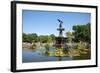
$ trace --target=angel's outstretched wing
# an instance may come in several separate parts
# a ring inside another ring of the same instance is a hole
[[[56,19],[61,23],[63,23],[60,19]]]

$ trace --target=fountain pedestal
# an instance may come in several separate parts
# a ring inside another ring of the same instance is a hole
[[[65,47],[67,38],[61,37],[56,37],[55,40],[56,40],[55,43],[55,47],[58,48],[64,48]]]
[[[63,21],[62,23],[62,21],[58,19],[59,23],[60,21],[59,28],[56,29],[59,31],[59,36],[55,38],[55,47],[58,48],[64,48],[65,47],[67,38],[63,37],[63,31],[65,30],[62,26]]]

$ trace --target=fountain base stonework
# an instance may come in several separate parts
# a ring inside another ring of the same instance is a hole
[[[56,40],[55,43],[55,47],[58,48],[65,48],[66,44],[66,42],[67,38],[63,37],[56,37],[55,40]]]

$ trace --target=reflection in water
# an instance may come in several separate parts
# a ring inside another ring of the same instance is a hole
[[[55,51],[55,49],[54,48],[50,48],[49,52],[47,49],[46,51],[46,48],[35,50],[37,51],[33,51],[29,49],[23,48],[22,55],[22,57],[23,55],[22,60],[24,63],[29,62],[40,62],[51,61],[55,61],[68,60],[72,60],[72,58],[67,56],[68,57],[64,56],[65,57],[57,56],[50,56],[50,52]],[[52,55],[53,55],[53,54],[52,53]]]
[[[63,61],[68,60],[66,61],[71,60],[79,60],[90,59],[91,57],[91,50],[89,49],[72,49],[72,48],[68,50],[61,48],[57,48],[47,45],[45,46],[39,46],[35,49],[31,49],[23,48],[22,55],[22,59],[23,63],[34,62],[38,62],[53,61]]]

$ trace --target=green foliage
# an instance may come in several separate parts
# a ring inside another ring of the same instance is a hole
[[[27,42],[31,43],[35,42],[33,43],[37,42],[46,43],[50,43],[54,41],[55,39],[55,35],[51,34],[52,35],[43,35],[39,36],[35,33],[28,34],[24,33],[23,32],[23,37],[22,38],[23,42]]]
[[[73,59],[76,60],[82,60],[91,59],[91,50],[89,48],[88,50],[84,55],[82,50],[82,53],[80,53],[80,56],[73,56]]]
[[[45,46],[46,50],[49,50],[50,46],[51,45],[47,44]]]
[[[38,41],[38,37],[36,33],[28,34],[23,33],[23,42],[27,42],[32,43],[34,39],[35,43],[36,42]]]
[[[47,42],[50,43],[52,42],[52,38],[50,36],[46,36]]]
[[[22,38],[23,37],[22,41],[25,42],[27,41],[27,34],[23,33],[22,36],[23,34]]]
[[[77,42],[81,41],[88,42],[90,43],[91,35],[91,29],[90,28],[91,24],[89,23],[85,25],[79,25],[73,26],[74,34],[76,43]]]
[[[78,42],[74,49],[82,49],[81,46],[80,42],[79,44]]]
[[[48,35],[43,36],[45,35],[41,35],[40,37],[39,35],[39,41],[42,43],[49,43],[53,42],[55,37],[52,35],[48,36]]]
[[[56,35],[52,34],[50,36],[53,42],[54,40],[55,42],[55,36]]]
[[[48,36],[44,36],[43,35],[39,36],[39,40],[41,43],[45,43],[48,42]]]
[[[85,45],[85,42],[78,42],[76,46],[75,45],[74,49],[82,49],[80,50],[84,49],[82,50],[87,49],[87,45]]]
[[[68,42],[71,42],[74,37],[73,32],[67,32],[66,34]]]
[[[45,51],[45,55],[49,56],[47,55],[49,55],[49,51],[50,45],[47,43],[45,46],[46,50]]]

